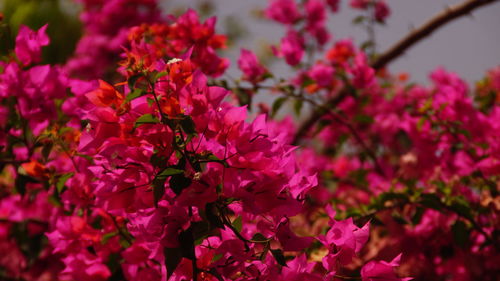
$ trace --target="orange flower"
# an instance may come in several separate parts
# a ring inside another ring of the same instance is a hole
[[[48,169],[42,164],[35,160],[31,160],[30,162],[26,163],[24,163],[21,165],[28,175],[33,177],[38,178],[48,179],[49,177]]]
[[[170,117],[174,117],[182,113],[179,102],[176,98],[172,97],[164,97],[160,99],[160,104],[162,112],[166,114]]]
[[[117,114],[120,115],[126,113],[131,105],[124,103],[124,96],[113,87],[113,86],[102,80],[99,80],[99,88],[86,94],[86,96],[91,102],[97,106],[102,107],[106,107],[110,106],[117,110]]]

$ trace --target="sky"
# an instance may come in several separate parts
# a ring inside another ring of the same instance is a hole
[[[390,71],[395,72],[403,71],[409,73],[413,82],[426,83],[429,73],[438,67],[442,67],[457,73],[470,83],[481,78],[487,70],[500,64],[500,1],[478,9],[468,16],[455,20],[441,28],[431,36],[424,39],[410,49],[402,56],[390,64]],[[269,0],[211,0],[215,7],[214,13],[219,19],[218,25],[220,32],[224,32],[225,20],[228,16],[233,18],[232,24],[241,26],[246,30],[244,39],[237,41],[235,48],[225,54],[234,62],[229,71],[229,75],[236,76],[240,75],[235,66],[240,47],[257,50],[262,47],[263,42],[272,43],[277,43],[284,34],[284,28],[277,24],[264,20],[257,20],[251,15],[257,10],[265,7]],[[412,27],[417,27],[449,5],[453,5],[462,2],[454,0],[387,0],[392,12],[385,26],[376,28],[377,49],[381,51],[385,50],[409,32]],[[349,0],[343,0],[340,13],[330,16],[329,25],[335,39],[351,38],[358,43],[366,40],[366,33],[362,28],[353,26],[350,21],[360,13],[347,7]],[[167,0],[160,3],[167,10],[171,10],[173,6],[180,10],[190,7],[194,8],[202,1],[198,0]],[[291,71],[288,67],[282,64],[274,64],[270,67],[275,73],[286,75]]]

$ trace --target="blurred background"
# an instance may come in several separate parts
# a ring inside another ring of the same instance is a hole
[[[457,73],[469,82],[473,82],[481,78],[486,70],[500,64],[500,3],[496,3],[479,9],[469,16],[463,17],[448,24],[410,49],[406,54],[390,64],[390,71],[395,72],[406,72],[410,74],[410,80],[417,82],[426,82],[428,74],[437,67],[442,66]],[[286,76],[291,72],[290,68],[278,60],[274,60],[268,48],[269,44],[277,44],[284,33],[284,27],[264,19],[261,12],[269,0],[158,0],[165,13],[180,14],[190,7],[200,11],[204,18],[214,15],[218,17],[218,32],[230,35],[230,45],[223,55],[229,57],[232,63],[228,74],[234,77],[239,77],[236,62],[241,47],[254,50],[277,76]],[[25,24],[33,28],[38,28],[47,22],[50,22],[48,32],[53,44],[44,51],[47,61],[53,63],[62,63],[72,52],[81,32],[78,12],[81,7],[73,0],[0,0],[0,9],[4,15],[4,21],[9,23],[12,28],[10,31],[0,28],[0,52],[13,43],[12,39],[20,24]],[[378,52],[385,50],[410,31],[413,27],[417,27],[447,6],[460,3],[460,0],[386,0],[392,11],[385,25],[375,27],[376,48]],[[352,20],[361,13],[348,7],[349,0],[343,0],[339,13],[330,16],[329,26],[334,40],[351,37],[358,45],[367,39],[367,31],[360,26],[353,25]]]

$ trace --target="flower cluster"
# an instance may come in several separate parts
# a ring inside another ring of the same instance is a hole
[[[11,51],[0,62],[0,244],[6,255],[0,258],[0,280],[310,280],[412,280],[462,280],[492,280],[497,272],[500,199],[497,188],[500,169],[500,70],[494,67],[473,91],[457,75],[440,68],[430,74],[431,86],[411,84],[407,73],[395,74],[372,67],[372,57],[350,40],[333,38],[326,26],[329,14],[338,12],[340,1],[318,0],[271,0],[263,14],[286,27],[285,34],[273,51],[294,69],[289,78],[276,78],[251,50],[242,49],[237,64],[242,73],[235,81],[221,78],[230,62],[216,52],[225,47],[226,37],[215,32],[216,17],[202,21],[194,9],[177,16],[162,16],[154,0],[83,1],[84,34],[73,57],[64,66],[40,64],[42,48],[50,43],[44,26],[36,31],[22,25]],[[351,7],[369,12],[375,21],[383,22],[390,13],[384,1],[350,1]],[[298,127],[290,116],[278,121],[274,116],[286,102],[291,102],[297,117],[306,112],[303,104],[308,104],[311,116]],[[261,104],[259,114],[252,113],[252,96],[264,93],[278,95],[271,107]]]

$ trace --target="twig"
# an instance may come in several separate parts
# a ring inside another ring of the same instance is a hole
[[[468,0],[460,4],[450,7],[438,14],[426,23],[411,32],[387,51],[381,54],[371,65],[375,70],[380,69],[399,56],[416,43],[447,23],[462,16],[470,13],[475,9],[488,4],[498,1],[499,0]],[[310,116],[300,127],[295,135],[292,144],[297,145],[301,139],[305,137],[312,127],[328,112],[325,111],[317,110],[312,112]],[[348,95],[349,89],[343,88],[338,95],[328,100],[323,106],[327,108],[333,108],[342,102]]]
[[[329,108],[319,104],[313,100],[305,97],[301,96],[292,95],[293,97],[301,99],[309,103],[313,106],[317,108],[317,112],[324,112],[324,114],[328,114],[330,116],[336,121],[346,127],[350,132],[358,143],[363,149],[367,154],[368,156],[373,162],[375,170],[381,175],[385,177],[386,176],[381,166],[378,161],[374,151],[370,149],[353,126]]]
[[[449,7],[442,11],[418,28],[412,31],[389,49],[374,60],[371,66],[377,70],[382,68],[390,62],[398,57],[416,43],[429,35],[442,26],[451,21],[464,15],[470,14],[475,9],[488,4],[498,1],[499,0],[468,0],[459,4]]]
[[[321,108],[314,110],[309,118],[307,118],[305,122],[301,124],[292,142],[293,145],[298,145],[300,140],[307,135],[309,131],[319,119],[329,112],[329,109],[335,108],[339,104],[347,97],[349,93],[349,89],[345,87],[334,97],[330,98]]]

